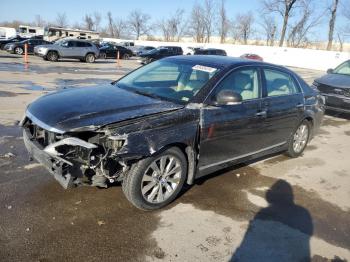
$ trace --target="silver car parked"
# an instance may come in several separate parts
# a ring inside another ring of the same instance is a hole
[[[57,41],[52,45],[45,45],[35,46],[34,51],[35,55],[41,56],[46,60],[52,61],[56,61],[61,58],[68,58],[79,59],[80,61],[84,61],[92,64],[99,55],[99,49],[92,43],[88,41],[76,39],[62,39]]]

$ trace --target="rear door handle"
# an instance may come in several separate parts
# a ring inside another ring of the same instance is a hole
[[[296,108],[303,108],[304,106],[304,104],[298,104],[297,103]]]
[[[267,111],[261,111],[257,113],[256,112],[256,116],[261,117],[266,117],[267,113]]]

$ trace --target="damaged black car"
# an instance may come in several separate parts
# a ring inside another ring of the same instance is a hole
[[[275,152],[285,152],[292,157],[300,156],[311,138],[319,128],[324,112],[324,103],[317,90],[310,88],[297,74],[283,67],[256,61],[245,60],[219,56],[176,56],[153,62],[134,71],[108,86],[69,89],[49,94],[39,98],[28,106],[25,116],[21,123],[25,145],[31,156],[44,165],[60,184],[65,188],[82,185],[105,187],[116,182],[120,182],[126,197],[136,207],[146,210],[161,208],[175,199],[185,183],[192,185],[195,179],[231,165],[255,159]]]

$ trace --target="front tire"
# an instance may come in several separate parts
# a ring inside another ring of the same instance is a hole
[[[85,61],[88,63],[94,63],[95,62],[95,58],[94,54],[89,53],[89,55],[88,53],[85,57]]]
[[[123,56],[123,60],[129,60],[130,59],[130,55],[128,54],[124,54]]]
[[[15,53],[19,55],[22,55],[24,52],[23,48],[19,47],[16,47],[14,50]]]
[[[294,158],[299,156],[302,154],[306,147],[309,141],[311,130],[311,124],[308,120],[304,120],[297,128],[290,139],[288,146],[287,155]]]
[[[58,56],[57,52],[53,51],[49,51],[46,56],[47,60],[52,61],[50,62],[54,62],[58,61]]]
[[[128,175],[124,179],[122,185],[123,191],[128,200],[136,207],[143,210],[152,210],[161,208],[169,204],[174,200],[181,190],[185,181],[187,174],[187,163],[186,158],[180,149],[175,147],[173,147],[155,155],[141,160],[133,165],[130,170]]]

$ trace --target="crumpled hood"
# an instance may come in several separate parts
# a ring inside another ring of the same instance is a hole
[[[76,88],[49,94],[39,98],[28,106],[29,115],[33,116],[38,120],[46,125],[66,132],[73,129],[79,129],[85,127],[97,126],[96,128],[109,124],[131,119],[149,115],[178,109],[184,107],[170,102],[151,98],[124,90],[112,85],[100,87]]]
[[[345,88],[350,88],[350,76],[338,74],[329,74],[322,76],[322,77],[315,80],[318,83],[334,87]]]

